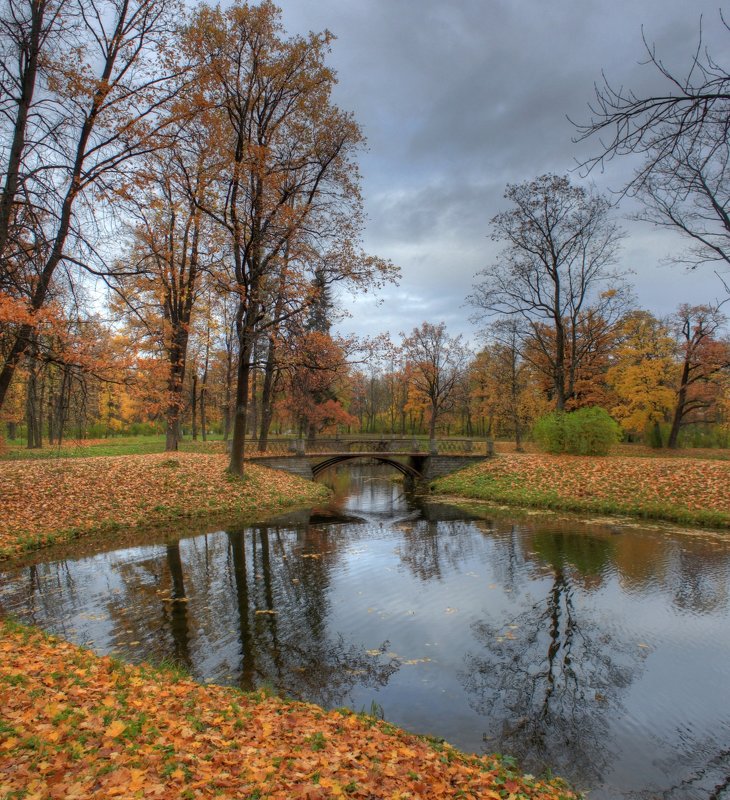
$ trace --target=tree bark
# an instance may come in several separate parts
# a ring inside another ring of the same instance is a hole
[[[275,380],[274,375],[276,367],[276,340],[274,335],[270,334],[268,338],[268,349],[263,381],[262,394],[261,424],[258,445],[259,452],[265,452],[268,445],[268,437],[273,416],[274,402],[274,384]]]
[[[20,92],[17,102],[17,112],[14,125],[12,142],[6,168],[6,179],[0,199],[0,261],[3,259],[8,240],[13,208],[20,181],[20,170],[23,154],[26,147],[26,138],[27,122],[35,90],[41,46],[43,24],[47,5],[45,0],[38,2],[29,2],[32,18],[30,27],[20,61],[23,65],[19,82]]]
[[[667,444],[668,449],[678,449],[678,441],[682,420],[684,416],[687,399],[687,390],[689,381],[690,369],[690,364],[689,347],[683,363],[680,385],[677,395],[677,400],[674,411],[671,428]]]
[[[185,373],[185,366],[184,355],[187,345],[187,335],[185,331],[181,331],[172,345],[168,354],[169,364],[168,387],[168,403],[166,411],[166,451],[173,452],[179,450],[180,430],[180,416],[183,405],[183,389]]]
[[[248,342],[242,344],[239,355],[237,373],[237,382],[235,400],[235,409],[231,449],[231,457],[228,469],[232,474],[242,476],[248,411],[251,346]]]
[[[197,374],[197,369],[194,369],[192,376],[191,403],[191,432],[193,441],[197,441],[198,437],[197,414],[198,385]]]

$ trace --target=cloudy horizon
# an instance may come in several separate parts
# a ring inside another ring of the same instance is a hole
[[[509,206],[503,197],[505,187],[550,172],[569,175],[572,181],[605,193],[621,188],[636,163],[618,158],[586,177],[577,169],[578,162],[599,151],[599,141],[575,144],[576,129],[570,120],[586,122],[595,86],[604,74],[613,83],[647,94],[663,86],[654,68],[646,66],[641,31],[670,69],[685,71],[699,40],[701,15],[703,41],[718,60],[725,44],[718,6],[704,0],[688,5],[677,0],[577,4],[562,0],[547,5],[531,0],[460,0],[446,5],[435,0],[279,0],[284,26],[289,34],[328,29],[336,36],[328,62],[339,74],[334,101],[355,115],[369,142],[361,161],[365,207],[368,219],[363,241],[368,252],[391,260],[401,268],[400,284],[378,293],[379,305],[371,294],[344,303],[351,315],[338,329],[363,334],[408,332],[423,321],[446,322],[449,331],[475,339],[478,328],[468,321],[474,310],[465,305],[478,271],[496,260],[500,247],[490,240],[490,218]],[[663,316],[682,302],[707,303],[723,295],[722,284],[709,267],[692,273],[664,262],[682,246],[677,236],[627,218],[638,209],[630,200],[623,200],[614,214],[627,233],[617,267],[631,271],[638,305]]]

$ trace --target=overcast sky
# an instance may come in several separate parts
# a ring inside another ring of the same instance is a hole
[[[340,329],[368,333],[409,331],[424,320],[447,323],[449,331],[474,338],[477,328],[468,321],[473,310],[464,304],[479,270],[496,259],[499,247],[490,241],[490,218],[508,206],[502,195],[507,183],[523,182],[546,172],[567,173],[581,156],[597,150],[598,142],[579,146],[570,141],[576,131],[566,117],[584,121],[602,70],[612,82],[644,93],[663,85],[652,67],[643,66],[642,28],[668,66],[686,69],[699,37],[701,14],[704,39],[717,59],[725,58],[730,37],[722,34],[718,0],[420,0],[279,0],[286,29],[293,34],[328,29],[336,35],[329,63],[337,70],[339,81],[334,101],[354,114],[368,139],[368,151],[361,159],[365,205],[368,217],[364,240],[367,251],[394,261],[402,270],[400,285],[382,292],[379,306],[370,297],[348,305],[352,316]],[[621,254],[621,266],[632,270],[638,303],[662,315],[670,312],[681,302],[706,302],[722,295],[722,285],[711,271],[688,273],[661,261],[679,245],[674,236],[641,223],[623,222],[629,234]],[[632,165],[618,159],[590,178],[600,190],[619,189]],[[618,217],[629,215],[631,208],[625,203],[616,211]],[[576,172],[571,179],[584,182]]]

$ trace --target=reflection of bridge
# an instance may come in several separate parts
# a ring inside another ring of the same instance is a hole
[[[415,482],[428,482],[484,460],[493,454],[491,441],[476,441],[469,439],[442,439],[430,440],[419,438],[338,437],[331,439],[321,439],[310,442],[301,439],[293,440],[272,440],[264,453],[247,449],[246,460],[270,467],[294,473],[306,478],[311,479],[328,469],[344,462],[366,459],[388,465]]]

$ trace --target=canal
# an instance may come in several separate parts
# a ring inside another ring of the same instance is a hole
[[[667,798],[687,800],[730,797],[730,540],[720,535],[550,517],[478,517],[449,506],[423,502],[404,491],[385,467],[359,466],[330,472],[327,478],[335,493],[331,505],[248,527],[135,540],[51,552],[0,574],[0,612],[130,662],[174,660],[200,681],[271,690],[331,707],[344,706],[377,714],[412,731],[440,737],[469,752],[502,752],[514,756],[526,772],[561,774],[596,800]]]

